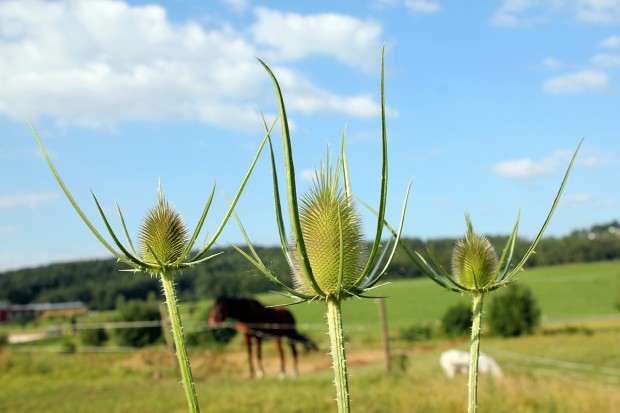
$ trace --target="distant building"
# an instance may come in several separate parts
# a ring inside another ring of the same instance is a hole
[[[88,310],[84,303],[80,302],[52,303],[28,304],[22,305],[14,305],[0,300],[0,323],[12,321],[30,321],[36,319],[61,318],[68,318],[86,314]]]

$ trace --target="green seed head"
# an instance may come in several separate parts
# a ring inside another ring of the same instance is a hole
[[[338,184],[339,180],[338,174],[333,174],[330,167],[323,167],[317,173],[311,189],[301,200],[300,211],[300,225],[314,279],[322,292],[328,295],[339,295],[342,291],[351,289],[361,274],[365,252],[360,219],[352,199],[346,196]],[[293,279],[296,287],[300,292],[311,295],[316,295],[308,276],[300,263],[297,250],[293,248]]]
[[[494,283],[498,273],[498,257],[494,248],[486,237],[475,234],[468,216],[466,217],[468,228],[466,236],[457,242],[454,248],[452,256],[452,269],[457,281],[462,285],[470,290],[481,291],[485,291],[491,287]]]
[[[160,189],[157,204],[149,210],[139,230],[139,244],[142,260],[147,263],[156,266],[166,265],[171,264],[181,259],[189,241],[187,228],[181,216],[163,196]]]

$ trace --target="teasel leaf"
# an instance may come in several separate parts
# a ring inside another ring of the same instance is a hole
[[[276,121],[274,121],[264,137],[247,173],[244,177],[238,191],[233,199],[232,203],[224,217],[220,225],[215,232],[212,238],[198,253],[194,259],[200,259],[206,252],[216,241],[223,230],[235,207],[247,183],[256,164],[264,146],[268,139],[271,131],[275,125]]]
[[[128,265],[137,266],[141,268],[148,268],[151,266],[149,264],[132,255],[131,253],[127,251],[125,247],[121,244],[113,230],[95,194],[91,190],[91,194],[93,198],[99,213],[108,231],[114,242],[127,260],[133,263]]]
[[[413,177],[409,183],[407,187],[403,203],[399,225],[399,226],[396,232],[393,236],[394,240],[394,244],[391,250],[391,252],[382,270],[375,275],[371,273],[368,278],[369,281],[364,289],[372,288],[378,281],[387,271],[387,269],[391,263],[396,251],[397,247],[399,246],[406,213],[409,196],[411,188],[413,181]],[[381,257],[378,262],[379,265],[383,260],[383,256],[388,249],[389,244],[387,245]],[[378,266],[374,271],[375,273]]]
[[[110,252],[120,261],[132,266],[136,264],[131,261],[116,250],[107,242],[90,221],[79,206],[61,178],[34,127],[27,117],[27,122],[36,139],[39,146],[53,174],[62,190],[74,209],[88,228],[103,246]]]
[[[269,75],[273,82],[280,112],[280,116],[284,153],[285,173],[287,193],[287,200],[292,233],[295,245],[295,251],[296,255],[299,260],[304,273],[316,293],[322,296],[326,295],[320,288],[314,278],[312,268],[308,257],[300,222],[295,177],[294,163],[293,163],[289,129],[285,106],[280,87],[278,82],[275,76],[271,70],[262,60],[258,59]]]
[[[180,258],[175,264],[180,264],[185,258],[189,256],[198,236],[202,229],[205,220],[208,213],[210,209],[216,188],[215,182],[212,189],[198,222],[192,235],[183,254],[183,258]],[[192,261],[199,259],[200,255],[198,252],[191,260]],[[204,241],[200,249],[204,248],[205,244]]]
[[[274,198],[274,203],[276,214],[276,219],[280,240],[281,248],[289,266],[289,268],[293,268],[293,264],[291,258],[291,254],[284,225],[281,205],[277,171],[275,164],[275,158],[271,138],[269,135],[268,140],[272,173],[272,182]],[[267,130],[267,125],[264,116],[262,117],[265,129]]]
[[[582,144],[585,138],[582,138],[577,147],[572,157],[559,189],[553,203],[550,211],[538,234],[530,246],[521,260],[505,278],[506,279],[512,278],[525,264],[527,260],[534,251],[538,243],[542,237],[560,200],[563,191],[576,158]]]
[[[381,80],[380,80],[382,135],[382,167],[381,182],[379,202],[379,206],[377,216],[377,224],[375,238],[370,251],[366,265],[356,283],[358,285],[364,280],[372,268],[375,260],[376,255],[380,245],[385,218],[385,212],[387,197],[388,169],[387,148],[386,114],[385,105],[384,69],[384,63],[385,47],[383,47],[381,61]]]
[[[132,242],[128,232],[122,212],[118,203],[116,203],[116,207],[122,229],[131,252],[131,256],[138,257],[138,254],[135,249]]]
[[[515,245],[516,243],[518,229],[520,217],[520,209],[519,211],[514,228],[509,238],[500,258],[498,267],[500,268],[504,267],[504,269],[498,276],[495,282],[496,284],[502,282],[509,272]]]
[[[347,125],[345,124],[343,131],[342,137],[341,150],[341,158],[343,174],[343,179],[344,187],[346,195],[349,199],[353,199],[353,194],[351,189],[350,178],[346,153],[346,139]]]

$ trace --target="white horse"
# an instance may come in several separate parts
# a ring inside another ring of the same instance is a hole
[[[441,367],[449,379],[453,379],[458,372],[465,374],[468,373],[470,361],[470,356],[469,352],[455,349],[445,351],[441,354],[439,362]],[[496,361],[484,353],[480,353],[479,359],[478,370],[478,374],[488,374],[497,379],[501,379],[503,376],[502,371]]]

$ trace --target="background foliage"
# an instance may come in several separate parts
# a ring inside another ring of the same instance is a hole
[[[160,294],[157,280],[145,275],[118,271],[126,267],[112,259],[101,260],[63,263],[36,268],[30,268],[7,272],[0,274],[0,299],[16,304],[25,304],[35,302],[54,302],[83,301],[92,310],[103,310],[115,308],[118,300],[146,299],[151,294]],[[255,294],[272,290],[274,285],[250,265],[247,261],[231,248],[225,248],[224,254],[200,266],[186,270],[175,281],[181,301],[194,301],[222,295],[234,296]],[[607,224],[597,225],[587,230],[580,230],[561,238],[548,237],[542,240],[528,263],[528,267],[546,266],[560,264],[611,260],[620,258],[620,224],[616,221]],[[424,242],[419,239],[404,239],[405,244],[412,250],[423,251],[428,247],[448,271],[450,267],[450,258],[455,239],[437,239]],[[256,249],[264,262],[285,282],[290,282],[289,270],[279,247],[264,247]],[[386,279],[411,278],[424,276],[417,267],[399,249],[387,273]],[[520,258],[531,241],[522,239],[516,245],[515,257]],[[502,248],[506,241],[506,237],[490,236],[491,243]],[[618,228],[616,232],[610,232],[608,228]]]

